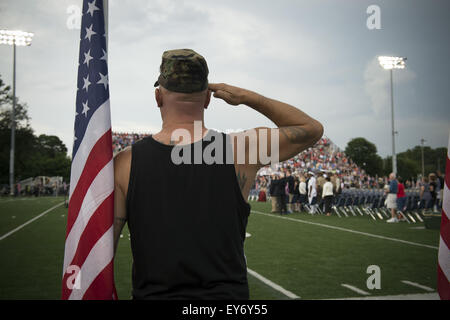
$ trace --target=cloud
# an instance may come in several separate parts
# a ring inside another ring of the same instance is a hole
[[[121,45],[140,44],[151,44],[157,48],[168,46],[181,42],[185,42],[185,39],[194,38],[198,37],[203,31],[207,30],[208,17],[206,13],[199,8],[180,0],[167,1],[163,0],[139,2],[128,0],[122,1],[112,1],[110,12],[110,33],[111,41],[118,41]]]

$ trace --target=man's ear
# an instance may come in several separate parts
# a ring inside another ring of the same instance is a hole
[[[163,99],[161,91],[159,88],[156,88],[155,91],[155,99],[157,103],[157,105],[160,109],[163,105]]]
[[[207,109],[209,105],[211,97],[212,91],[208,89],[207,91],[206,98],[204,106],[205,109]]]

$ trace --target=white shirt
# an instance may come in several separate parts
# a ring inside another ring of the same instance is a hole
[[[329,181],[328,181],[323,185],[322,197],[328,196],[332,196],[333,194],[333,184]]]
[[[313,198],[313,197],[317,196],[316,185],[316,179],[313,177],[311,177],[308,183],[308,190],[311,190],[308,195],[309,198]]]
[[[303,195],[306,195],[307,191],[306,193],[306,183],[302,181],[301,183],[300,181],[299,188],[299,193]]]

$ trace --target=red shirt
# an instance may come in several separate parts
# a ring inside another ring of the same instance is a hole
[[[404,187],[403,183],[398,183],[398,189],[397,196],[398,198],[405,197]]]

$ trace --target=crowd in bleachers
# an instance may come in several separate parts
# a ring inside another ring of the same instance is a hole
[[[129,146],[130,146],[137,141],[149,135],[150,134],[128,133],[123,133],[114,132],[112,133],[113,147],[113,152],[114,154],[119,152]]]
[[[324,137],[312,147],[306,150],[289,160],[270,166],[264,167],[259,171],[259,175],[270,176],[273,174],[280,174],[289,171],[298,176],[307,172],[335,174],[340,177],[341,181],[345,187],[358,188],[382,188],[387,181],[386,177],[377,177],[368,175],[361,169],[350,159],[327,137]]]

